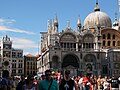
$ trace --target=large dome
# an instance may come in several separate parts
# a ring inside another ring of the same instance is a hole
[[[94,12],[91,13],[85,18],[84,23],[84,29],[87,29],[89,25],[89,28],[92,28],[96,26],[94,25],[98,25],[102,27],[112,27],[112,23],[110,17],[105,13],[100,11],[100,9],[98,5],[98,3],[96,3],[96,8],[95,6]]]

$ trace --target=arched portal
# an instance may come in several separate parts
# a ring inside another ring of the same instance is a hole
[[[60,68],[59,65],[59,61],[57,60],[59,60],[58,56],[53,56],[52,59],[52,66],[53,70],[58,70]]]
[[[69,69],[71,71],[71,75],[76,75],[80,72],[78,72],[79,64],[79,60],[77,56],[73,54],[69,54],[67,55],[63,58],[62,65],[62,69],[64,70]]]

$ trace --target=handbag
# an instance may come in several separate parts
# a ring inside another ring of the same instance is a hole
[[[49,86],[48,89],[49,90],[50,90],[53,80],[52,78]]]

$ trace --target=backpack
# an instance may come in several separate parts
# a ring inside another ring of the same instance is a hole
[[[73,90],[74,86],[74,80],[70,79],[71,80],[67,81],[64,79],[63,80],[62,78],[61,83],[59,86],[59,90],[66,90],[66,88],[69,90]]]

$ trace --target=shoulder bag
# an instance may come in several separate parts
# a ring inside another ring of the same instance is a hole
[[[53,80],[52,78],[48,89],[49,90],[50,90]]]

